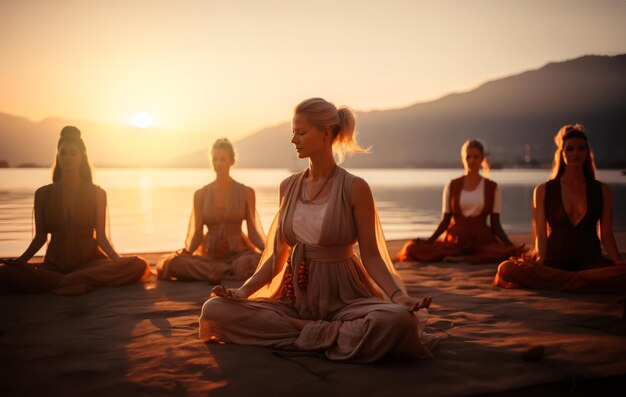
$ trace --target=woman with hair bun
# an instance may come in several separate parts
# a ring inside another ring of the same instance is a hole
[[[484,145],[479,140],[468,140],[462,145],[461,156],[465,171],[464,176],[450,181],[443,190],[442,218],[437,228],[429,239],[415,239],[406,243],[396,258],[402,261],[434,262],[447,261],[477,263],[498,263],[511,256],[521,254],[522,247],[517,247],[509,240],[500,223],[501,200],[501,191],[496,183],[486,178],[490,173],[485,157]],[[481,176],[479,171],[482,166],[485,177]],[[486,224],[488,217],[490,225]]]
[[[107,286],[118,286],[145,280],[150,274],[147,262],[143,259],[135,256],[121,258],[113,248],[106,234],[107,206],[106,192],[92,182],[92,173],[87,157],[86,148],[77,127],[66,126],[61,131],[53,173],[53,183],[40,188],[35,192],[34,215],[36,233],[29,247],[19,258],[3,260],[4,264],[0,268],[0,290],[4,292],[50,292],[58,294],[73,295],[85,293],[97,288]],[[47,234],[52,235],[42,264],[31,264],[27,263],[47,240]]]
[[[211,298],[204,305],[201,313],[199,334],[201,339],[293,350],[323,351],[329,359],[372,362],[390,353],[411,357],[432,358],[429,347],[433,347],[437,339],[420,332],[415,312],[430,305],[431,297],[421,300],[408,295],[403,282],[390,260],[368,183],[337,166],[333,152],[342,158],[344,154],[367,151],[355,142],[355,114],[347,107],[338,108],[321,98],[311,98],[296,106],[292,122],[292,141],[299,158],[309,158],[309,168],[286,179],[280,184],[280,208],[271,228],[265,249],[256,272],[238,289],[228,289],[221,285],[214,287]],[[359,243],[360,259],[353,250],[353,245]]]
[[[564,125],[555,136],[556,146],[551,179],[535,187],[533,203],[533,226],[534,250],[532,254],[508,260],[500,264],[494,283],[504,288],[522,288],[590,293],[626,294],[626,263],[619,253],[612,228],[612,195],[609,186],[596,180],[594,159],[583,125]],[[605,248],[610,258],[603,258],[601,245]],[[600,234],[598,239],[598,222]]]
[[[253,189],[235,181],[229,176],[230,168],[235,164],[235,150],[227,138],[216,140],[211,150],[211,157],[216,176],[215,181],[196,191],[194,195],[194,202],[185,247],[182,251],[164,257],[156,264],[159,279],[187,281],[202,280],[218,283],[228,274],[240,279],[245,279],[251,276],[255,270],[265,245],[265,236],[255,209],[255,193]],[[249,235],[242,233],[242,223],[245,219]],[[206,225],[207,233],[203,232]]]

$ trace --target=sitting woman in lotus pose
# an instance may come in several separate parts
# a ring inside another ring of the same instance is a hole
[[[68,126],[63,128],[57,147],[57,154],[53,172],[53,183],[40,188],[35,192],[34,214],[36,234],[28,248],[19,258],[4,260],[4,264],[0,266],[0,290],[8,292],[50,292],[69,295],[85,293],[99,287],[116,286],[142,281],[149,277],[150,273],[146,260],[134,256],[121,258],[115,251],[106,235],[106,192],[92,183],[92,173],[87,157],[86,149],[79,130],[74,127]],[[51,236],[43,264],[30,264],[26,262],[46,243],[48,232]]]
[[[233,145],[226,139],[218,139],[214,144],[211,151],[212,162],[217,180],[195,192],[193,207],[185,249],[181,252],[163,257],[157,265],[158,277],[162,279],[187,281],[200,280],[207,280],[213,283],[219,283],[225,275],[232,275],[243,280],[251,276],[255,270],[265,245],[265,236],[255,211],[255,194],[253,189],[237,182],[230,177],[230,169],[236,160]],[[248,231],[247,237],[242,231],[242,223],[245,219]],[[207,233],[203,232],[206,225]]]
[[[300,158],[309,158],[309,168],[282,181],[280,188],[280,208],[270,231],[266,247],[256,272],[239,289],[214,288],[213,297],[204,304],[200,319],[200,339],[232,343],[311,351],[323,351],[329,359],[372,362],[389,353],[413,357],[431,357],[430,351],[423,342],[433,345],[437,338],[422,338],[414,312],[429,306],[431,298],[421,300],[408,295],[401,279],[391,263],[368,184],[337,165],[333,155],[333,148],[342,153],[349,151],[364,151],[355,142],[355,116],[349,108],[338,108],[320,97],[302,101],[295,109],[292,141]],[[354,253],[353,246],[358,241],[362,262]]]
[[[438,227],[429,239],[415,239],[406,243],[396,258],[402,261],[412,261],[429,262],[448,261],[478,263],[498,263],[511,256],[520,254],[522,247],[517,247],[509,240],[500,223],[501,193],[496,183],[480,175],[481,163],[485,174],[489,172],[482,143],[476,140],[467,140],[461,148],[461,157],[465,170],[465,175],[449,182],[443,191],[442,218]],[[490,225],[486,224],[488,217]]]
[[[596,179],[594,159],[583,126],[578,124],[563,126],[555,137],[556,148],[551,179],[535,187],[533,205],[533,229],[535,249],[533,254],[511,259],[500,264],[493,284],[506,288],[524,288],[563,291],[616,294],[626,294],[626,266],[618,251],[612,228],[612,197],[610,188]],[[609,255],[610,260],[602,257],[601,242]],[[601,239],[598,238],[598,221]]]

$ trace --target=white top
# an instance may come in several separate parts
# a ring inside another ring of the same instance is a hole
[[[296,240],[309,245],[319,245],[322,229],[322,225],[328,204],[329,200],[319,204],[315,203],[304,203],[298,199],[294,210],[292,227]]]
[[[476,217],[482,212],[484,205],[484,191],[485,187],[484,178],[481,178],[481,180],[476,188],[471,191],[461,190],[459,201],[462,214],[466,217]],[[442,208],[443,213],[450,213],[450,182],[448,182],[443,191]],[[492,212],[498,214],[501,212],[501,194],[500,187],[496,186],[494,197],[494,203]]]

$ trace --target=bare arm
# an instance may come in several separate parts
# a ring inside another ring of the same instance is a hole
[[[362,179],[357,178],[352,182],[351,201],[356,226],[357,236],[361,257],[366,270],[375,282],[394,303],[402,304],[410,310],[416,310],[429,304],[431,298],[427,298],[422,302],[416,298],[411,297],[401,290],[389,272],[379,252],[376,236],[376,227],[375,210],[373,198],[369,185]],[[423,306],[421,304],[428,302]]]
[[[47,241],[47,233],[44,232],[44,201],[42,196],[44,192],[40,189],[38,189],[35,194],[34,203],[35,231],[35,235],[25,252],[16,260],[20,263],[25,263],[32,258]]]
[[[189,254],[191,254],[196,251],[196,250],[202,241],[204,232],[203,227],[203,199],[202,188],[194,193],[193,208],[194,224],[194,228],[193,235],[188,247],[185,247],[185,251]]]
[[[496,213],[491,213],[490,218],[491,227],[492,231],[497,238],[506,246],[512,246],[513,244],[504,231],[501,225],[500,218],[500,214]]]
[[[605,249],[614,263],[620,265],[626,264],[620,254],[616,242],[613,231],[612,206],[612,193],[610,187],[602,182],[602,195],[603,199],[602,214],[600,221],[600,233],[601,241]]]
[[[443,214],[439,224],[437,228],[428,240],[428,242],[432,242],[436,241],[439,236],[445,231],[446,231],[449,225],[451,220],[452,214],[448,212],[444,213]]]
[[[272,256],[268,258],[252,276],[237,290],[231,291],[230,295],[226,296],[243,297],[248,297],[270,282],[274,276],[273,272],[274,268],[273,263],[284,263],[287,259],[289,252],[289,247],[283,240],[279,232],[275,237],[276,243],[274,247],[275,251]],[[279,203],[282,203],[287,183],[287,179],[280,184],[279,199]],[[219,291],[214,291],[218,296],[222,296]]]
[[[437,240],[438,237],[445,231],[446,231],[451,221],[452,215],[450,211],[450,196],[449,198],[450,190],[450,181],[444,188],[442,194],[442,216],[440,222],[438,226],[434,232],[428,240],[431,243]]]
[[[248,232],[248,237],[257,248],[262,252],[265,248],[265,243],[258,231],[255,216],[256,211],[255,204],[255,193],[252,188],[246,187],[246,198],[247,202],[246,221]]]
[[[107,203],[106,192],[102,189],[98,189],[96,196],[96,239],[97,243],[111,260],[117,261],[121,258],[119,256],[112,246],[106,235],[106,207]]]
[[[533,199],[533,209],[532,214],[535,251],[539,263],[542,264],[545,258],[547,247],[547,225],[545,215],[545,184],[542,183],[535,188]]]

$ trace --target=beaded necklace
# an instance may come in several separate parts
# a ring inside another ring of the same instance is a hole
[[[303,187],[306,192],[308,197],[308,189],[306,188],[306,184],[304,180],[303,180],[301,188],[299,193],[299,197],[302,203],[307,204],[309,204],[315,201],[319,196],[335,173],[337,166],[335,165],[333,169],[329,174],[324,182],[322,186],[313,197],[309,199],[305,199],[303,196],[304,190],[303,192]]]

